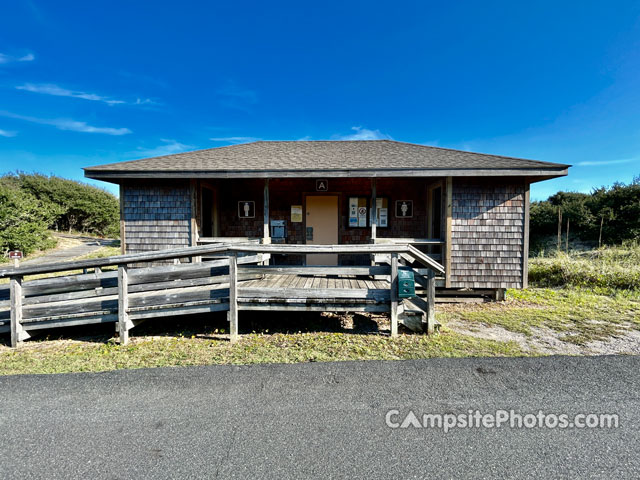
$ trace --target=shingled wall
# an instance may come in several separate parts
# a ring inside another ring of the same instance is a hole
[[[125,223],[125,239],[126,253],[137,253],[154,250],[186,247],[190,245],[191,233],[190,229],[191,207],[190,190],[188,182],[177,180],[165,184],[161,182],[128,184],[123,185],[123,205],[122,217]]]
[[[522,288],[522,267],[524,227],[524,197],[525,187],[524,183],[500,183],[490,180],[469,181],[453,178],[452,202],[451,287],[456,288]]]

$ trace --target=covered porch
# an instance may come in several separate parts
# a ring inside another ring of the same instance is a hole
[[[310,245],[331,244],[357,245],[362,244],[410,244],[445,266],[447,259],[447,233],[451,233],[451,192],[451,177],[419,178],[375,178],[323,178],[195,179],[190,181],[193,203],[193,245],[207,245],[219,243],[302,244]],[[273,265],[369,265],[376,262],[389,262],[389,257],[351,254],[312,256],[274,254],[269,262]],[[447,280],[442,277],[442,287]]]

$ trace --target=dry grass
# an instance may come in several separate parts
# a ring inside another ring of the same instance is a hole
[[[326,361],[366,360],[393,360],[438,357],[495,356],[524,356],[523,350],[514,342],[503,342],[480,339],[445,330],[436,336],[404,334],[392,339],[385,333],[340,328],[334,316],[317,315],[300,317],[290,316],[282,321],[266,320],[266,324],[276,329],[264,328],[265,321],[254,314],[241,320],[245,325],[260,321],[263,326],[259,333],[246,331],[235,345],[229,342],[223,315],[217,321],[180,319],[146,324],[133,330],[133,336],[130,345],[120,346],[110,334],[79,339],[77,333],[92,331],[87,327],[75,331],[76,338],[67,337],[29,341],[16,350],[0,345],[0,374],[54,373],[176,366],[222,364],[287,363]],[[307,327],[301,331],[292,331],[288,326]]]
[[[544,287],[552,287],[569,286],[593,289],[607,293],[614,294],[622,290],[628,290],[635,291],[640,290],[640,244],[636,242],[630,242],[624,245],[616,247],[606,247],[599,249],[587,251],[573,251],[568,254],[562,252],[552,251],[546,255],[542,254],[529,260],[529,278],[533,285]]]

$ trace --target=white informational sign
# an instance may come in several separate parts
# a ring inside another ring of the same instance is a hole
[[[361,227],[366,227],[367,225],[367,208],[365,207],[359,207],[358,210],[358,226]]]
[[[388,209],[386,208],[380,208],[378,211],[378,225],[381,227],[387,227],[388,225]]]
[[[349,200],[349,227],[358,227],[358,201],[357,197],[351,197]]]
[[[388,209],[383,207],[383,198],[377,198],[376,201],[377,218],[377,222],[378,226],[383,227],[388,227]]]

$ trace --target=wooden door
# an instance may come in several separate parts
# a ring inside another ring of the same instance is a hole
[[[306,196],[306,243],[311,245],[338,244],[338,196]],[[337,265],[338,261],[338,254],[315,254],[311,255],[307,255],[306,265]]]

